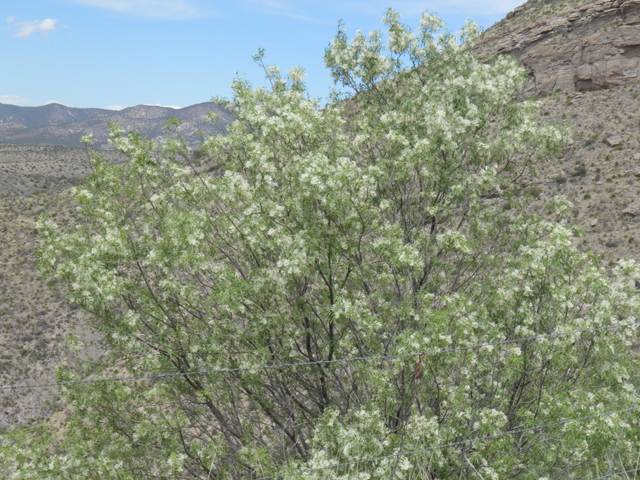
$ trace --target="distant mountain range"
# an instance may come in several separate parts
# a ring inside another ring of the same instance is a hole
[[[165,128],[166,118],[174,117],[183,122],[178,130],[186,139],[192,148],[197,148],[203,136],[220,133],[220,128],[204,119],[209,112],[218,112],[220,124],[224,129],[233,119],[230,113],[210,102],[206,102],[182,108],[142,105],[127,108],[118,111],[94,108],[74,108],[55,103],[34,107],[24,107],[0,103],[0,143],[31,145],[48,145],[81,146],[80,139],[85,134],[93,134],[95,148],[108,149],[108,123],[115,123],[127,131],[134,130],[153,140],[159,140],[168,133]]]

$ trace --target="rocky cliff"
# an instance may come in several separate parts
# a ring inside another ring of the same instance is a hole
[[[483,57],[495,54],[512,54],[530,71],[532,80],[524,93],[530,95],[544,95],[556,90],[571,91],[588,91],[635,83],[640,77],[640,0],[601,0],[594,3],[582,0],[566,1],[531,0],[517,8],[504,19],[486,32],[484,38],[476,45]]]

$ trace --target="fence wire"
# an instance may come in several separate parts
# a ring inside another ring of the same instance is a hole
[[[626,475],[630,473],[639,472],[640,468],[636,468],[634,469],[628,470],[611,473],[591,479],[592,480],[600,480],[609,478],[620,475]]]
[[[607,412],[600,414],[586,416],[575,419],[566,420],[547,424],[538,425],[531,427],[508,431],[503,433],[474,438],[456,442],[428,447],[421,449],[387,455],[350,462],[347,462],[295,472],[272,476],[260,477],[255,480],[270,480],[283,478],[291,476],[317,472],[319,471],[368,463],[378,460],[393,458],[447,448],[459,446],[476,442],[499,438],[525,432],[540,430],[551,427],[565,425],[582,421],[610,416],[617,414],[640,410],[640,407],[631,407],[631,408]]]
[[[96,379],[90,379],[28,385],[8,385],[0,387],[0,391],[5,390],[33,389],[84,384],[88,384],[169,378],[181,376],[200,375],[241,372],[245,371],[272,370],[283,368],[354,362],[429,356],[451,353],[518,343],[522,342],[556,338],[590,332],[595,332],[629,327],[640,326],[640,321],[636,322],[622,323],[595,328],[573,330],[571,331],[536,335],[522,338],[476,344],[469,346],[416,352],[405,354],[377,356],[366,356],[329,360],[321,360],[309,362],[286,363],[282,364],[232,368],[199,370],[186,372],[175,372],[160,374],[133,376],[124,376]],[[199,352],[189,352],[195,354]]]
[[[281,364],[191,371],[187,372],[173,372],[161,374],[133,376],[125,376],[97,379],[89,379],[72,381],[25,385],[8,385],[0,387],[0,390],[11,390],[45,388],[84,384],[92,384],[110,382],[122,382],[140,380],[160,379],[193,375],[201,375],[277,369],[340,363],[362,362],[416,357],[421,359],[426,356],[430,356],[471,350],[545,339],[557,338],[586,333],[640,326],[639,322],[620,323],[602,327],[536,335],[522,338],[480,343],[468,346],[417,352],[397,355],[366,356],[329,360],[321,360],[309,362],[285,363]],[[513,430],[497,434],[428,447],[420,449],[336,464],[278,475],[261,477],[255,480],[272,480],[307,474],[330,469],[334,469],[374,462],[380,460],[395,458],[478,442],[534,431],[538,431],[549,428],[623,413],[627,413],[627,424],[631,412],[640,410],[640,406],[635,406],[626,409],[611,411],[562,421]],[[601,480],[619,475],[623,475],[640,471],[640,468],[610,473],[590,480]],[[196,355],[201,352],[188,352]],[[155,478],[173,478],[159,476]]]

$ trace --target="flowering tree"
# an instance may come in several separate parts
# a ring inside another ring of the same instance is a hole
[[[81,223],[66,231],[43,218],[40,265],[47,278],[63,282],[71,299],[82,306],[105,336],[110,353],[99,363],[86,366],[94,376],[200,373],[128,382],[109,382],[61,387],[69,406],[64,434],[29,442],[17,431],[4,440],[2,454],[18,478],[248,478],[284,474],[297,478],[584,478],[605,468],[614,452],[617,467],[636,460],[639,425],[636,410],[613,415],[608,412],[635,408],[636,393],[631,381],[639,369],[627,352],[635,331],[622,325],[637,321],[639,300],[633,281],[640,273],[633,262],[621,262],[610,276],[572,246],[573,230],[563,221],[568,202],[559,198],[547,215],[527,213],[528,196],[519,179],[562,149],[567,134],[536,122],[536,102],[514,102],[527,76],[511,58],[480,61],[470,49],[479,32],[469,23],[458,37],[437,34],[443,24],[427,13],[413,34],[391,9],[383,19],[389,30],[386,45],[378,32],[348,40],[341,29],[324,57],[336,81],[357,94],[323,108],[306,96],[301,69],[282,76],[276,67],[266,67],[271,89],[253,88],[241,78],[233,82],[236,119],[226,135],[206,139],[201,151],[217,161],[223,176],[206,175],[189,166],[187,148],[178,136],[156,146],[136,134],[112,129],[112,144],[131,159],[122,166],[109,165],[93,154],[95,173],[87,184],[75,190]],[[73,381],[90,372],[61,370],[57,380]]]

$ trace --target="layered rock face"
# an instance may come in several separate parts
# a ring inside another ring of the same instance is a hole
[[[530,71],[532,80],[526,88],[525,95],[543,95],[559,89],[566,91],[584,91],[604,89],[613,86],[635,83],[640,79],[640,0],[601,0],[595,3],[583,2],[548,2],[532,0],[513,10],[508,22],[501,22],[487,31],[484,37],[476,46],[481,55],[486,56],[497,53],[512,54],[520,60],[521,65]],[[523,21],[517,22],[519,15]]]

